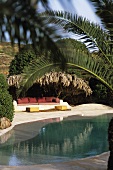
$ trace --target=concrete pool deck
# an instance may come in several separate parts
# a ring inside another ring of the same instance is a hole
[[[58,116],[61,120],[66,117],[71,116],[78,116],[76,115],[83,116],[97,116],[103,114],[109,113],[113,113],[113,108],[111,108],[111,107],[99,104],[82,104],[84,105],[79,105],[75,107],[72,107],[71,110],[65,111],[59,111],[41,112],[30,113],[28,112],[15,112],[14,118],[12,124],[12,126],[6,129],[2,130],[0,130],[0,136],[9,131],[16,125],[24,123],[30,122],[47,119],[52,118],[58,118]],[[38,165],[26,166],[1,166],[0,164],[0,170],[21,170],[19,169],[28,170],[70,170],[106,170],[107,168],[107,163],[109,155],[109,152],[108,152],[97,156],[83,159],[66,162],[55,163]]]

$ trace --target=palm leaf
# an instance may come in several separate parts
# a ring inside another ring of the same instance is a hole
[[[18,94],[23,95],[25,95],[25,92],[33,85],[34,81],[38,78],[40,78],[45,74],[55,69],[55,70],[59,71],[61,66],[62,65],[60,61],[57,63],[53,62],[53,60],[43,57],[43,58],[38,59],[31,63],[30,64],[24,71],[24,73],[22,75],[23,79],[22,77],[22,82],[20,84],[20,89],[18,90]]]
[[[113,90],[113,76],[111,67],[110,67],[102,62],[99,62],[93,58],[92,59],[92,54],[88,53],[87,53],[79,49],[76,49],[71,52],[67,50],[67,51],[68,52],[64,51],[65,55],[66,65],[65,71],[67,72],[71,69],[76,70],[74,69],[78,68],[87,72],[91,75],[95,77],[112,90]],[[41,78],[45,73],[49,73],[52,70],[56,71],[60,71],[61,69],[61,63],[60,61],[55,63],[50,59],[49,58],[45,60],[45,58],[41,58],[40,60],[35,61],[35,63],[30,63],[32,64],[28,67],[23,76],[24,77],[23,80],[20,85],[21,85],[21,92],[18,93],[22,95],[32,86],[32,85],[37,78]],[[62,52],[63,54],[63,49]],[[107,73],[106,71],[107,69]]]
[[[103,83],[109,88],[113,90],[112,84],[113,80],[112,69],[108,66],[103,63],[97,62],[99,61],[92,58],[91,57],[89,53],[89,55],[84,53],[83,51],[82,53],[78,50],[75,52],[70,53],[70,56],[72,57],[67,57],[67,66],[70,67],[70,66],[72,67],[76,67],[81,69],[87,72],[91,75],[95,77]],[[109,72],[108,74],[108,70],[109,68]],[[67,53],[66,55],[68,55]],[[76,54],[76,58],[75,56]]]
[[[47,18],[48,22],[51,23],[56,24],[60,26],[64,29],[69,32],[71,32],[75,34],[80,35],[79,41],[80,40],[85,44],[87,48],[92,49],[98,48],[101,53],[104,57],[104,58],[108,63],[112,65],[113,58],[110,54],[110,44],[109,46],[110,40],[110,35],[105,31],[100,28],[101,27],[97,25],[88,21],[88,20],[81,18],[83,17],[78,17],[77,15],[73,15],[70,13],[66,12],[48,11],[47,12],[40,14],[44,17]]]
[[[103,24],[105,28],[106,28],[110,35],[110,43],[109,41],[110,49],[110,54],[112,54],[113,56],[113,1],[111,0],[88,0],[94,3],[92,4],[95,6],[97,15],[100,17]]]

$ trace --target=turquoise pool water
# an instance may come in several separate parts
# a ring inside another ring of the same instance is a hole
[[[12,131],[5,135],[0,138],[0,165],[13,165],[11,166],[23,165],[44,164],[46,163],[66,161],[97,155],[102,153],[108,151],[108,144],[107,137],[108,125],[111,118],[113,114],[108,114],[100,116],[93,118],[88,118],[76,117],[72,117],[66,118],[61,122],[59,118],[55,119],[49,119],[44,121],[24,124],[16,126]]]

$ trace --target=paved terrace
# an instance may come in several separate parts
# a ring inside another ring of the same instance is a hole
[[[113,113],[113,108],[104,105],[98,104],[85,104],[74,107],[72,107],[71,110],[65,111],[60,111],[42,112],[37,112],[33,113],[25,112],[15,112],[14,118],[12,124],[12,126],[6,129],[2,130],[0,130],[0,136],[12,129],[15,125],[25,123],[30,122],[47,119],[52,118],[58,118],[58,116],[61,120],[65,117],[72,116],[72,115],[79,116],[95,116],[107,113]],[[19,169],[26,170],[106,170],[107,168],[107,163],[109,155],[109,152],[107,152],[97,156],[83,159],[72,161],[60,163],[55,163],[38,165],[26,166],[0,166],[0,170],[21,170]]]

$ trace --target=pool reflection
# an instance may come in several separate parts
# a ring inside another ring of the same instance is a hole
[[[49,121],[36,122],[16,127],[13,131],[12,137],[9,138],[5,143],[0,145],[0,164],[15,165],[23,165],[34,164],[47,163],[61,161],[66,161],[68,160],[82,158],[99,154],[108,151],[108,146],[107,135],[108,125],[110,120],[113,115],[109,114],[105,114],[107,115],[100,116],[93,118],[88,118],[75,120],[71,120],[65,119],[61,123],[60,119],[53,120]],[[22,137],[26,136],[22,142]],[[32,138],[31,140],[30,136],[31,134]],[[5,159],[5,161],[2,160]]]

